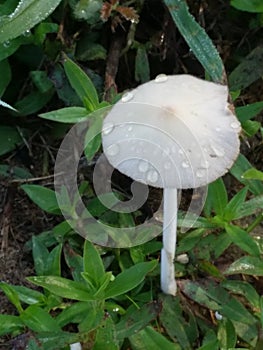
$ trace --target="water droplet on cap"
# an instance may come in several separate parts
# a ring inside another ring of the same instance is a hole
[[[210,165],[208,161],[206,160],[202,160],[201,163],[201,167],[205,169],[208,169]]]
[[[159,83],[166,82],[168,78],[166,74],[160,74],[156,76],[155,81],[155,82]]]
[[[134,95],[132,92],[127,92],[122,96],[121,101],[125,103],[126,102],[128,102],[133,99]]]
[[[149,172],[148,170],[147,176],[147,180],[152,183],[156,183],[158,180],[159,176],[156,170],[150,170]]]
[[[130,124],[127,128],[127,131],[131,132],[133,130],[133,126],[131,125]]]
[[[215,154],[217,157],[223,157],[225,154],[224,150],[217,146],[211,145],[212,150]]]
[[[196,172],[196,176],[199,178],[201,178],[205,175],[205,171],[202,169],[198,169]]]
[[[111,133],[112,132],[114,128],[114,124],[110,122],[111,123],[105,123],[102,130],[103,135],[107,135]]]
[[[117,144],[113,144],[109,146],[106,150],[106,154],[109,156],[116,156],[119,152],[119,146]]]
[[[178,153],[181,155],[185,154],[183,153],[185,152],[181,149],[179,149]]]
[[[141,160],[139,163],[139,164],[138,168],[140,172],[145,173],[149,168],[149,163],[147,161]]]
[[[233,122],[230,124],[231,128],[235,129],[239,128],[240,124],[237,122]]]
[[[183,161],[181,165],[182,165],[183,168],[189,168],[190,165],[189,164],[187,161]]]
[[[221,130],[221,128],[220,127],[216,127],[215,131],[216,130],[218,132],[222,131]]]

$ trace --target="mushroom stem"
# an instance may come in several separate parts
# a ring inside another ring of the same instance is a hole
[[[161,252],[161,288],[164,293],[172,295],[176,295],[177,288],[175,279],[174,262],[176,245],[177,215],[177,188],[164,188],[164,197],[163,220],[163,248]]]

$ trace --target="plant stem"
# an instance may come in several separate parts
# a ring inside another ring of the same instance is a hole
[[[167,294],[176,295],[177,288],[175,278],[174,265],[175,251],[176,247],[176,243],[177,217],[177,189],[173,188],[164,188],[164,198],[163,221],[163,248],[161,252],[161,288],[163,292]]]

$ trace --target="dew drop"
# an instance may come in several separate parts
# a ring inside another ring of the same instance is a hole
[[[131,125],[130,124],[127,128],[127,131],[130,132],[133,130],[133,126]]]
[[[220,132],[221,130],[221,128],[220,127],[216,127],[215,131],[216,129],[216,132]]]
[[[121,101],[125,103],[126,102],[128,102],[133,99],[134,96],[132,92],[128,92],[126,93],[122,96]]]
[[[159,177],[157,171],[155,170],[150,170],[149,172],[148,170],[147,176],[147,180],[152,183],[156,183],[157,182]]]
[[[80,15],[84,17],[88,14],[86,12],[83,8],[80,12]]]
[[[202,178],[203,177],[205,173],[204,170],[200,169],[196,171],[196,175],[198,178]]]
[[[8,40],[4,42],[3,45],[5,48],[9,47],[10,45],[10,41]]]
[[[31,35],[31,31],[30,30],[26,30],[23,34],[23,36],[28,37]]]
[[[220,148],[217,146],[211,145],[212,150],[215,154],[217,157],[223,157],[225,154],[224,150]]]
[[[182,165],[183,168],[189,168],[190,165],[189,164],[187,161],[183,161],[181,165]]]
[[[239,128],[240,124],[237,122],[233,122],[230,124],[231,128],[235,129]]]
[[[106,150],[106,154],[109,156],[116,156],[119,152],[119,146],[117,144],[113,144],[109,146]]]
[[[210,166],[209,162],[207,160],[203,160],[202,162],[201,160],[201,167],[205,169],[208,169]]]
[[[166,82],[168,78],[166,74],[160,74],[156,76],[155,81],[155,82],[160,83]]]
[[[139,164],[138,168],[140,172],[145,173],[149,168],[149,163],[147,161],[141,160],[139,163]]]
[[[171,169],[171,163],[169,162],[165,162],[164,164],[164,168],[167,170]]]
[[[111,123],[105,123],[102,130],[103,135],[107,135],[111,133],[112,132],[114,128],[114,124],[110,122]]]
[[[183,153],[185,152],[181,149],[179,149],[178,153],[181,155],[185,154]]]

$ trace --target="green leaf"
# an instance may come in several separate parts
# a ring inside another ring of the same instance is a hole
[[[28,30],[32,28],[38,23],[42,21],[50,15],[55,9],[59,4],[62,0],[48,0],[44,1],[34,0],[20,0],[15,11],[8,16],[4,16],[0,17],[0,43],[4,42],[11,39],[15,38],[24,33]]]
[[[90,316],[94,308],[97,308],[97,312],[98,311],[98,307],[97,302],[91,301],[87,302],[76,302],[72,304],[66,308],[56,317],[56,321],[59,326],[63,327],[70,323],[74,323],[78,324],[85,319],[88,315]]]
[[[99,116],[97,116],[97,118],[92,117],[90,125],[85,136],[85,150],[84,150],[86,158],[89,160],[91,160],[99,149],[101,145],[101,132],[103,119]]]
[[[48,78],[47,73],[47,72],[39,70],[35,70],[37,71],[31,71],[30,74],[32,81],[38,90],[39,92],[44,93],[48,92],[53,86],[53,85],[50,79]]]
[[[1,74],[0,85],[0,96],[1,98],[6,88],[10,82],[11,80],[11,71],[10,66],[8,62],[9,61],[5,59],[0,61],[0,70]]]
[[[241,176],[245,179],[251,179],[263,181],[263,172],[260,171],[254,168],[251,168],[244,172],[245,173]]]
[[[46,302],[46,297],[41,293],[35,290],[27,288],[28,287],[22,286],[17,286],[13,285],[12,287],[16,292],[18,296],[20,301],[27,304],[37,304],[35,303],[45,304]]]
[[[263,263],[262,259],[257,257],[251,256],[244,256],[237,260],[228,267],[224,274],[228,275],[237,274],[243,274],[259,276],[263,276]]]
[[[243,204],[245,200],[247,194],[247,190],[249,190],[245,187],[236,194],[230,201],[226,206],[224,209],[223,216],[225,219],[225,220],[229,221],[235,218],[236,214]]]
[[[21,187],[26,193],[32,201],[36,204],[43,210],[49,213],[54,214],[59,214],[61,213],[58,205],[55,192],[49,189],[39,185],[33,185],[25,184],[27,185],[22,185]]]
[[[249,53],[246,57],[242,59],[241,63],[235,68],[229,76],[228,81],[229,79],[230,90],[241,90],[249,86],[263,75],[263,68],[261,64],[263,57],[263,46],[259,45]]]
[[[252,307],[253,308],[258,309],[260,306],[260,298],[257,292],[253,286],[249,283],[244,281],[232,280],[226,280],[221,283],[222,284],[220,285],[229,290],[233,293],[235,294],[244,296],[249,302]]]
[[[239,10],[250,12],[260,13],[263,12],[263,4],[261,0],[231,0],[231,6],[232,6]]]
[[[24,325],[19,316],[4,315],[0,314],[0,336],[1,336],[12,333],[21,333],[24,327]]]
[[[236,106],[235,111],[240,122],[242,123],[254,117],[262,111],[263,107],[263,101],[262,101],[247,105],[245,106],[237,107]]]
[[[68,245],[64,245],[63,249],[66,262],[70,270],[74,280],[78,282],[83,282],[83,278],[81,274],[82,274],[83,270],[83,260],[82,256],[78,254]]]
[[[50,332],[38,332],[35,342],[36,341],[37,344],[44,344],[42,345],[41,350],[52,350],[65,349],[69,349],[69,344],[73,344],[79,342],[80,339],[79,334],[71,332],[61,332],[63,331],[57,332],[52,331]],[[39,345],[36,346],[38,347],[30,349],[28,350],[40,350]]]
[[[45,275],[46,268],[46,264],[48,257],[49,253],[48,250],[44,244],[39,240],[38,236],[33,236],[32,239],[32,250],[34,262],[34,267],[37,275]]]
[[[95,298],[88,293],[86,288],[84,284],[73,281],[57,276],[34,276],[27,279],[33,283],[46,289],[52,293],[58,296],[75,300],[84,301],[92,300]]]
[[[207,200],[211,202],[211,205],[217,215],[222,216],[224,212],[226,206],[228,202],[227,192],[223,181],[221,177],[219,179],[210,184],[209,183]]]
[[[240,154],[232,168],[231,167],[230,172],[235,178],[236,176],[237,180],[247,186],[252,193],[257,195],[261,195],[263,192],[263,185],[260,181],[256,180],[249,180],[245,179],[242,177],[245,171],[252,168],[252,166],[249,161],[248,161],[244,155]]]
[[[4,164],[0,164],[0,176],[17,179],[28,179],[33,177],[31,173],[27,170],[23,168],[19,167],[6,165]]]
[[[147,274],[157,266],[157,262],[158,261],[154,260],[150,262],[143,262],[135,265],[119,274],[114,280],[114,281],[109,284],[105,291],[105,298],[112,298],[118,295],[124,294],[139,285],[144,279]]]
[[[260,256],[260,252],[259,248],[257,244],[251,236],[244,230],[237,226],[226,224],[225,227],[226,231],[230,237],[233,243],[240,247],[243,250],[253,256]]]
[[[182,239],[179,240],[177,249],[176,250],[178,254],[180,253],[187,252],[193,249],[198,243],[202,238],[202,237],[206,231],[203,229],[198,229],[191,231],[183,235]]]
[[[66,58],[64,64],[64,68],[67,76],[72,87],[76,92],[80,99],[84,102],[84,99],[87,99],[91,111],[95,110],[98,106],[99,104],[99,100],[97,92],[92,82],[85,72],[76,64],[71,60],[68,58]]]
[[[85,108],[81,107],[67,107],[61,109],[52,111],[50,112],[39,114],[39,117],[50,120],[63,123],[76,123],[81,122],[87,120],[89,112]]]
[[[54,319],[43,309],[35,305],[31,305],[25,310],[24,311],[20,316],[21,319],[27,327],[36,332],[59,332],[60,328],[58,324],[55,319]]]
[[[178,29],[186,41],[196,57],[200,62],[214,82],[223,82],[224,67],[223,63],[214,45],[211,40],[208,36],[203,28],[195,21],[194,17],[190,14],[187,6],[186,1],[176,0],[164,0],[164,2],[167,6],[173,19],[176,24]]]
[[[36,27],[34,30],[34,42],[38,45],[42,45],[46,37],[46,34],[50,33],[54,33],[58,32],[59,28],[58,24],[55,23],[43,22],[36,26]]]
[[[22,99],[17,102],[16,101],[15,107],[19,112],[19,116],[25,116],[36,113],[40,110],[50,101],[54,94],[54,90],[53,88],[48,91],[44,93],[42,93],[38,91],[34,91],[26,96]]]
[[[20,302],[19,297],[16,291],[13,287],[13,286],[8,284],[4,282],[0,282],[0,289],[4,292],[6,296],[13,305],[15,306],[19,313],[23,312],[23,309]]]
[[[248,137],[252,137],[253,136],[257,133],[261,126],[261,123],[257,121],[253,121],[249,120],[242,123],[242,128],[245,133]]]
[[[115,325],[113,321],[109,315],[102,320],[101,324],[97,327],[96,332],[96,336],[94,344],[92,348],[92,349],[97,350],[105,350],[105,344],[107,349],[108,350],[118,350],[119,348],[118,343],[116,337],[116,332]]]
[[[145,328],[146,329],[140,331],[140,332],[129,337],[129,340],[132,346],[132,350],[140,350],[145,349],[158,350],[162,349],[169,350],[181,350],[182,348],[177,344],[172,343],[161,334],[153,329],[153,328],[149,326]]]
[[[135,80],[138,82],[144,83],[150,80],[150,70],[147,52],[145,46],[140,45],[137,51],[135,59]]]
[[[230,348],[235,347],[237,339],[235,329],[232,323],[229,319],[224,319],[219,323],[218,334],[217,332],[217,337],[219,341],[220,349],[224,350],[228,350]]]
[[[148,304],[144,304],[141,308],[137,309],[134,305],[130,307],[126,315],[123,316],[120,321],[116,325],[117,339],[121,341],[122,340],[138,332],[143,329],[153,320],[157,318],[161,310],[161,303],[152,302]]]
[[[249,216],[253,214],[258,212],[259,209],[263,209],[263,195],[259,196],[257,196],[248,201],[247,201],[241,205],[241,206],[237,211],[234,219],[238,219]]]
[[[84,268],[84,272],[89,273],[87,274],[91,277],[95,284],[95,286],[100,287],[100,282],[105,275],[105,271],[104,266],[102,260],[98,251],[92,243],[87,240],[86,239],[84,246],[83,260]]]
[[[190,312],[185,310],[186,315],[183,315],[183,309],[181,308],[180,301],[178,297],[175,298],[167,295],[163,295],[162,300],[163,306],[160,317],[162,324],[170,338],[175,342],[178,342],[184,350],[190,350],[192,349],[191,345],[197,340],[198,336],[198,332],[196,322],[194,317]]]
[[[61,272],[61,258],[62,244],[59,244],[50,252],[46,261],[45,275],[47,275],[60,276]]]
[[[0,128],[0,141],[1,139],[0,148],[0,156],[9,152],[13,150],[19,145],[22,143],[22,139],[19,133],[16,128],[15,128],[8,126],[1,125]]]
[[[76,6],[74,6],[74,16],[78,19],[87,21],[90,24],[95,24],[100,18],[100,11],[104,2],[101,0],[91,0],[93,1],[87,0],[83,0],[77,2]]]

